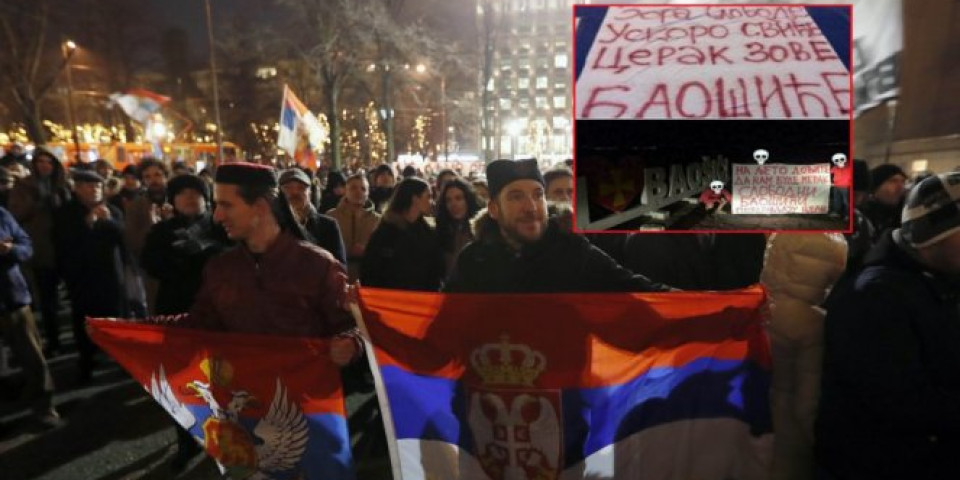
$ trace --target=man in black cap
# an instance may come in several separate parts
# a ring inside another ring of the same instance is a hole
[[[900,227],[900,212],[906,192],[906,185],[907,175],[899,166],[892,164],[883,164],[873,168],[870,172],[871,182],[871,196],[861,207],[861,211],[869,219],[875,230],[875,234],[878,236],[888,229]]]
[[[491,198],[484,213],[475,224],[476,239],[461,252],[445,287],[447,292],[574,292],[619,291],[662,291],[670,289],[626,270],[581,236],[566,231],[554,221],[548,221],[544,181],[535,160],[497,160],[487,166],[487,177]]]
[[[120,210],[104,201],[102,177],[90,170],[75,170],[72,175],[74,183],[74,198],[55,213],[54,242],[57,264],[70,296],[72,307],[73,332],[79,355],[79,378],[82,384],[91,379],[96,348],[87,335],[85,327],[85,316],[126,318],[131,314],[127,280],[131,259],[123,241],[123,217]]]
[[[819,462],[835,479],[955,478],[960,467],[960,358],[957,351],[960,336],[960,172],[927,178],[911,190],[902,213],[902,228],[884,233],[865,261],[864,269],[843,292],[838,293],[826,316],[822,393],[816,431]]]
[[[360,352],[357,332],[352,318],[346,309],[347,276],[343,266],[331,253],[308,242],[298,235],[298,226],[292,219],[292,213],[279,191],[276,173],[271,167],[238,162],[221,165],[216,172],[214,220],[222,225],[231,239],[240,242],[239,246],[208,262],[204,270],[202,286],[185,324],[206,329],[276,335],[332,337],[330,354],[333,361],[342,366],[354,359]]]
[[[308,240],[316,245],[329,251],[337,260],[346,266],[346,255],[341,232],[335,220],[329,216],[319,213],[309,200],[311,181],[305,172],[298,168],[292,168],[282,172],[279,181],[281,191],[292,209],[295,218],[309,235]]]

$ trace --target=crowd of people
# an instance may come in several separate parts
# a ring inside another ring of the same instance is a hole
[[[776,432],[773,478],[948,478],[960,471],[960,458],[952,453],[960,444],[960,310],[958,306],[960,263],[960,173],[935,175],[911,185],[905,172],[888,163],[869,170],[863,160],[854,162],[854,231],[849,234],[577,234],[570,230],[574,175],[565,165],[542,171],[536,160],[498,160],[487,165],[484,182],[447,169],[426,177],[412,168],[399,172],[386,163],[368,171],[316,173],[299,167],[283,170],[239,161],[200,174],[150,158],[116,173],[107,161],[67,169],[53,153],[38,147],[30,160],[11,160],[21,167],[0,211],[0,245],[3,330],[27,377],[24,393],[39,423],[53,428],[60,422],[52,400],[53,384],[44,360],[62,353],[57,313],[61,281],[70,297],[74,341],[78,349],[77,382],[89,382],[99,357],[84,328],[85,316],[134,318],[216,330],[332,338],[330,357],[352,375],[362,375],[362,342],[346,307],[355,281],[368,287],[440,292],[667,292],[677,290],[729,290],[763,282],[771,299],[769,330],[774,359],[772,405]],[[189,434],[180,431],[181,462],[198,452]],[[42,338],[33,311],[40,312]]]

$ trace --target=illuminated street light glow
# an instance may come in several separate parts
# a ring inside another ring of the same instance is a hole
[[[416,72],[421,74],[426,72],[426,66],[423,64],[418,64],[416,67]]]
[[[75,42],[71,40],[67,40],[65,43],[65,45],[68,49],[73,50],[77,48],[77,46]]]

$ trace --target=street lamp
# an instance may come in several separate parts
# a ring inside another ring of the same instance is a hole
[[[77,44],[71,40],[67,40],[62,43],[61,48],[66,72],[67,82],[67,90],[68,114],[72,130],[75,149],[75,161],[80,164],[81,158],[80,154],[79,133],[77,126],[76,117],[73,100],[73,92],[72,77],[70,61],[77,48]]]

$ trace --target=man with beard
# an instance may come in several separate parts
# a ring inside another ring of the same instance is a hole
[[[145,187],[145,194],[134,199],[125,210],[126,221],[125,226],[125,239],[128,250],[134,259],[140,258],[147,234],[153,225],[172,216],[172,208],[167,201],[167,194],[166,183],[169,176],[168,166],[156,159],[146,158],[137,166],[141,181]],[[138,310],[138,316],[144,316],[148,311],[152,312],[155,307],[157,288],[156,282],[151,279],[146,279],[144,285],[146,292],[146,305],[134,305]]]
[[[343,265],[347,264],[345,249],[340,229],[334,219],[317,211],[309,200],[309,194],[311,187],[311,182],[306,173],[296,167],[285,171],[281,174],[279,182],[281,190],[292,210],[295,218],[311,238],[307,239],[316,245],[327,250]]]
[[[491,197],[486,211],[475,224],[476,241],[468,245],[460,254],[444,290],[448,292],[487,292],[491,293],[536,292],[665,291],[670,288],[628,271],[581,236],[566,231],[554,221],[548,221],[544,181],[535,159],[518,161],[498,160],[487,166],[487,177]]]

